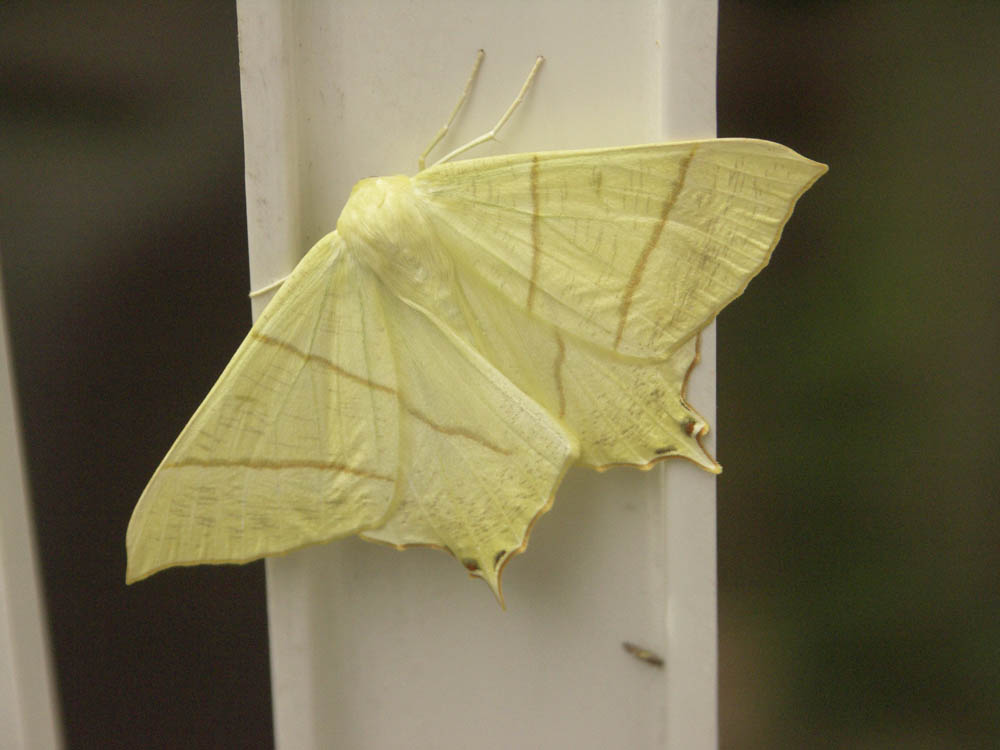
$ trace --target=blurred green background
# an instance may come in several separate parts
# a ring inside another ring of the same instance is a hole
[[[719,318],[719,455],[725,469],[719,484],[719,544],[722,740],[726,748],[1000,748],[1000,498],[998,448],[1000,345],[1000,175],[1000,4],[991,2],[758,2],[725,0],[720,5],[719,72],[719,134],[770,137],[830,165],[830,171],[802,201],[767,271]]]
[[[719,135],[777,139],[832,169],[803,199],[767,272],[719,319],[719,527],[721,728],[724,748],[990,748],[1000,746],[1000,466],[997,458],[1000,346],[998,175],[1000,104],[1000,2],[777,2],[721,0],[719,45]],[[121,534],[148,474],[231,355],[249,325],[238,60],[233,2],[121,2],[72,4],[8,2],[0,5],[0,149],[2,268],[63,717],[69,747],[267,747],[271,732],[262,567],[206,568],[154,578],[123,596]]]

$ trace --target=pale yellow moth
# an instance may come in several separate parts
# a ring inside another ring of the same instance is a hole
[[[714,473],[721,469],[698,443],[709,427],[684,399],[685,377],[697,357],[698,334],[765,266],[797,199],[827,169],[781,145],[760,140],[722,139],[573,151],[530,153],[455,161],[453,157],[493,137],[519,105],[541,61],[539,57],[518,97],[492,130],[425,169],[423,159],[447,129],[447,124],[422,157],[417,175],[364,179],[355,186],[332,232],[318,241],[284,282],[149,482],[134,511],[127,533],[129,583],[173,565],[240,563],[353,534],[400,548],[419,545],[445,549],[501,597],[501,573],[508,560],[525,549],[532,525],[548,508],[568,466],[577,463],[600,470],[621,465],[645,468],[664,458],[681,456]],[[475,69],[449,124],[469,91]]]

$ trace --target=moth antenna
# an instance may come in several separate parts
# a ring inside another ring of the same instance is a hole
[[[421,172],[425,167],[426,159],[429,154],[447,133],[465,102],[478,75],[478,73],[485,55],[484,50],[480,49],[477,53],[473,68],[457,103],[446,122],[438,132],[418,159],[418,167]]]
[[[540,67],[544,61],[544,57],[538,56],[518,94],[515,99],[491,130],[449,153],[437,161],[433,166],[444,163],[473,148],[496,138],[497,134],[510,118],[514,112],[524,99]]]

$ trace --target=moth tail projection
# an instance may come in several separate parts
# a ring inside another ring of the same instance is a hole
[[[510,549],[497,549],[491,555],[485,551],[473,557],[463,557],[449,546],[439,543],[398,541],[406,537],[397,528],[399,523],[390,523],[388,528],[362,532],[359,536],[366,541],[389,546],[401,551],[413,548],[425,547],[446,552],[461,563],[468,572],[470,578],[477,578],[483,580],[491,590],[501,608],[506,609],[502,583],[502,576],[507,564],[515,557],[526,550],[535,524],[553,505],[556,493],[566,473],[573,464],[575,452],[569,454],[563,464],[561,471],[555,479],[547,501],[539,506],[537,512],[524,530],[520,544]]]
[[[682,458],[713,474],[720,474],[723,468],[702,443],[710,431],[709,423],[687,402],[687,387],[690,376],[700,360],[701,334],[688,341],[665,362],[652,365],[646,364],[630,367],[616,361],[618,368],[624,367],[638,385],[638,398],[633,401],[630,412],[641,415],[642,421],[652,420],[656,425],[644,431],[640,448],[625,452],[620,444],[608,451],[598,448],[600,438],[587,440],[588,449],[581,459],[582,463],[600,472],[619,467],[629,467],[648,471],[661,461],[672,458]],[[615,417],[607,415],[605,425],[588,424],[588,433],[593,434],[602,429],[606,430]],[[639,403],[643,399],[648,399],[645,404]]]

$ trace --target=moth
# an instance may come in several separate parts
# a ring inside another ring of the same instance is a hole
[[[647,468],[669,457],[685,457],[711,473],[721,469],[699,442],[709,426],[684,400],[685,377],[697,358],[698,334],[767,263],[797,200],[827,168],[773,142],[745,139],[707,140],[454,160],[467,150],[494,137],[523,99],[541,61],[539,57],[518,96],[491,131],[425,168],[424,159],[454,121],[477,73],[482,54],[450,119],[421,158],[418,174],[364,179],[354,187],[333,231],[318,241],[286,279],[155,472],[137,503],[126,533],[128,583],[175,565],[241,563],[354,534],[396,547],[427,546],[443,549],[490,586],[500,602],[503,567],[526,547],[532,526],[549,507],[569,466]]]

